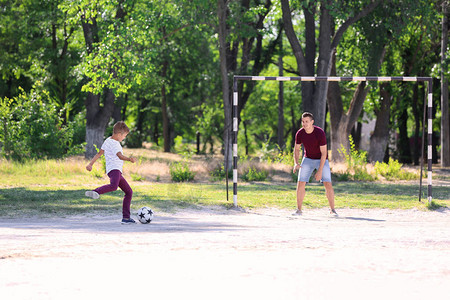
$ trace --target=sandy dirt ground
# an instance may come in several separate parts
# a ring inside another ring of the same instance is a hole
[[[293,217],[290,210],[262,209],[245,211],[227,210],[223,208],[182,209],[172,213],[157,212],[151,224],[121,225],[117,215],[90,215],[68,216],[64,218],[0,219],[0,299],[278,299],[450,299],[450,213],[448,209],[433,212],[413,210],[371,210],[341,209],[339,218],[329,217],[327,209],[305,210],[302,217]]]

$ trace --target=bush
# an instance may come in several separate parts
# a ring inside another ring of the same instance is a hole
[[[133,129],[128,134],[126,139],[125,140],[125,145],[129,148],[141,148],[143,144],[144,138],[140,131]]]
[[[213,181],[218,181],[226,178],[226,172],[223,164],[210,172],[210,176],[211,176]],[[234,170],[230,169],[228,171],[228,178],[232,178],[233,176],[233,171]]]
[[[136,173],[130,173],[130,177],[131,177],[133,181],[143,181],[144,179],[145,178],[140,175]]]
[[[180,182],[189,181],[193,180],[195,176],[194,172],[190,171],[188,163],[183,161],[184,162],[176,162],[171,164],[170,167],[170,173],[172,181],[176,182]]]
[[[59,111],[55,105],[50,104],[49,96],[47,92],[37,93],[34,89],[28,94],[23,91],[19,96],[12,99],[0,99],[0,124],[1,128],[0,133],[0,153],[4,158],[20,161],[32,159],[62,158],[72,147],[72,139],[75,132],[74,123],[70,123],[67,125],[62,125],[61,111]]]
[[[266,180],[268,176],[268,172],[264,170],[259,171],[253,168],[250,168],[247,172],[243,174],[241,178],[245,181],[264,181]]]
[[[353,180],[370,181],[374,181],[375,179],[367,170],[367,152],[363,151],[357,151],[352,137],[350,134],[349,138],[350,146],[350,150],[348,154],[346,150],[343,145],[338,151],[345,157],[345,160],[348,168],[347,173],[352,175]]]
[[[298,173],[299,171],[295,172],[294,174],[294,172],[290,172],[291,176],[291,178],[292,182],[293,182],[297,183],[298,181]]]
[[[389,162],[387,164],[385,163],[376,162],[374,167],[377,174],[381,175],[382,176],[387,180],[393,180],[397,179],[404,180],[408,180],[417,179],[418,176],[416,174],[400,169],[402,168],[402,164],[398,162],[398,161],[391,158],[389,158]]]
[[[347,181],[351,180],[352,177],[350,173],[349,172],[346,172],[342,173],[334,174],[336,178],[337,181]]]
[[[183,138],[182,136],[178,136],[174,138],[174,142],[173,149],[175,152],[184,156],[189,156],[190,158],[194,152],[189,148],[191,148],[189,144],[183,142]]]

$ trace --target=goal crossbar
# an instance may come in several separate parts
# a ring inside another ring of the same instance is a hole
[[[376,76],[356,77],[352,77],[346,76],[342,77],[330,76],[299,76],[295,77],[273,76],[256,76],[234,75],[233,82],[233,98],[232,119],[233,129],[232,127],[233,161],[233,202],[235,207],[237,207],[237,193],[238,173],[237,169],[238,153],[237,137],[238,135],[238,105],[239,101],[238,86],[238,80],[257,81],[307,81],[311,82],[320,81],[334,81],[338,82],[345,81],[380,81],[421,82],[427,82],[427,111],[428,119],[427,126],[428,130],[427,147],[427,160],[428,164],[427,169],[428,193],[428,201],[431,205],[432,197],[432,113],[433,106],[432,99],[432,77],[408,77],[404,76],[380,77]],[[422,176],[423,154],[422,152],[420,181],[419,202],[422,192]],[[227,199],[228,197],[228,176],[226,176],[227,186]]]

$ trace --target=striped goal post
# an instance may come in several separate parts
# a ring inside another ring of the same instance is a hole
[[[431,205],[432,197],[432,109],[433,105],[432,100],[432,77],[405,77],[401,76],[389,77],[379,77],[375,76],[359,77],[344,77],[322,76],[300,76],[296,77],[258,76],[253,76],[235,75],[233,79],[233,99],[232,118],[233,130],[232,134],[233,162],[233,202],[235,207],[237,207],[237,190],[238,174],[237,170],[238,150],[237,142],[238,130],[238,100],[239,102],[238,88],[237,84],[239,80],[256,81],[308,81],[312,82],[319,81],[334,81],[338,82],[345,81],[390,81],[413,82],[428,82],[427,89],[427,98],[428,122],[427,126],[428,130],[427,148],[428,168],[427,176],[428,186],[428,201]],[[421,159],[421,166],[420,185],[419,200],[420,202],[422,191],[422,169],[423,159]],[[228,176],[226,176],[227,180],[227,196],[228,194]]]

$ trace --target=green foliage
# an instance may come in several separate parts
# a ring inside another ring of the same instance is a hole
[[[259,170],[259,171],[255,168],[250,167],[248,171],[241,176],[242,180],[249,182],[250,181],[264,181],[266,180],[268,176],[268,172],[264,170]]]
[[[390,180],[410,180],[417,179],[419,175],[401,169],[403,165],[396,160],[392,158],[389,158],[389,162],[387,163],[381,162],[376,162],[374,167],[377,174],[378,174],[384,177],[385,179]]]
[[[298,170],[297,172],[293,173],[295,172],[291,172],[291,178],[292,182],[293,182],[297,183],[298,181]]]
[[[23,144],[29,142],[18,137],[16,142],[0,141],[3,156],[21,159],[30,155],[56,157],[65,152],[73,154],[83,152],[86,91],[103,94],[106,88],[112,89],[123,118],[139,130],[132,130],[125,142],[128,147],[141,147],[143,141],[161,142],[162,123],[161,112],[161,88],[165,85],[170,136],[181,136],[187,145],[194,140],[196,132],[200,131],[204,152],[207,148],[217,150],[223,142],[224,109],[221,94],[220,62],[217,35],[217,2],[201,0],[148,1],[74,0],[45,1],[29,0],[25,1],[2,1],[0,12],[0,98],[13,98],[21,93],[20,87],[28,93],[35,82],[41,81],[50,95],[43,102],[56,105],[55,115],[62,116],[61,126],[72,132],[72,140],[68,142],[57,135],[48,134],[59,141],[58,148],[49,144],[52,149],[26,150]],[[336,76],[439,75],[439,52],[441,9],[436,1],[394,1],[381,2],[375,10],[348,28],[336,48]],[[296,76],[298,66],[285,34],[276,41],[282,15],[279,1],[243,1],[226,1],[227,19],[227,43],[231,44],[228,74],[278,76],[277,56],[282,55],[285,76]],[[274,144],[278,121],[277,115],[279,82],[239,82],[241,125],[238,137],[240,151],[245,148],[249,154],[261,154],[261,160],[270,163],[284,161],[275,152]],[[321,9],[328,9],[333,22],[338,27],[356,15],[372,1],[332,1],[321,7],[318,1],[290,1],[293,16],[303,15],[302,10],[308,9],[315,17],[316,30],[320,27]],[[284,87],[285,144],[289,146],[298,120],[302,103],[300,85],[286,82]],[[412,89],[408,86],[392,88],[392,98],[397,100],[391,105],[391,117],[398,118],[399,105],[410,105]],[[364,112],[371,117],[377,109],[381,98],[378,89],[373,86],[364,105]],[[344,112],[350,105],[356,83],[340,83]],[[303,34],[298,34],[301,46],[318,44],[316,34],[313,41]],[[305,18],[299,18],[293,23],[297,33],[305,33]],[[91,26],[92,34],[86,34],[82,25]],[[315,70],[318,61],[316,57],[311,61]],[[105,99],[100,97],[99,110]],[[441,107],[437,106],[437,122]],[[251,47],[249,54],[244,54],[247,47]],[[261,51],[257,51],[256,45],[262,45]],[[245,134],[242,127],[246,123]]]
[[[92,177],[99,179],[104,177],[105,174],[106,173],[96,168],[95,169],[94,167],[90,173]]]
[[[269,164],[272,160],[273,155],[274,157],[275,150],[270,143],[271,137],[271,135],[270,134],[266,141],[262,143],[262,145],[260,149],[260,154],[259,158],[261,162],[269,162]]]
[[[336,177],[337,182],[338,181],[349,181],[351,180],[351,176],[349,172],[347,171],[343,173],[332,174]]]
[[[293,152],[291,152],[284,150],[284,151],[280,149],[278,145],[275,146],[278,148],[278,151],[272,151],[271,153],[272,155],[266,157],[266,162],[270,164],[273,163],[278,163],[289,166],[292,166],[294,161],[293,156]]]
[[[130,131],[125,140],[125,145],[129,148],[141,148],[143,143],[143,138],[144,140],[143,134],[138,130],[135,129]]]
[[[432,200],[431,203],[427,201],[427,208],[430,210],[438,210],[443,208],[447,208],[445,207],[447,206],[440,203],[438,203],[434,200]]]
[[[93,168],[91,172],[89,173],[95,178],[103,178],[103,177],[106,173],[106,160],[104,155],[102,155],[97,161],[100,168]],[[94,145],[94,147],[98,153],[100,149],[96,146],[98,145]]]
[[[191,152],[191,151],[188,144],[183,143],[183,138],[182,136],[178,136],[174,138],[174,144],[173,149],[174,149],[176,153],[187,155],[189,156]]]
[[[351,135],[349,135],[350,149],[349,154],[343,145],[341,145],[341,149],[338,150],[340,154],[344,156],[347,166],[347,175],[352,177],[353,180],[364,181],[372,181],[376,179],[367,171],[367,152],[361,151],[356,150],[355,145],[353,139]]]
[[[142,181],[146,179],[140,175],[136,173],[130,173],[130,175],[133,181]]]
[[[219,166],[211,171],[210,174],[212,181],[217,181],[222,180],[226,178],[226,173],[227,173],[223,164]],[[232,178],[233,176],[233,171],[234,170],[230,169],[228,171],[228,178]]]
[[[170,174],[172,181],[177,182],[191,181],[194,180],[195,174],[195,173],[190,170],[188,162],[184,161],[179,161],[181,162],[175,162],[171,164],[169,168],[170,170]]]
[[[0,102],[0,124],[1,128],[0,133],[1,156],[14,160],[23,161],[28,159],[47,158],[59,158],[64,156],[72,147],[73,138],[77,123],[71,122],[64,124],[59,116],[60,112],[55,105],[49,104],[47,92],[38,93],[34,89],[27,93],[23,91],[19,96],[12,99],[3,98]]]
[[[203,103],[198,109],[199,113],[196,117],[196,122],[195,126],[196,130],[200,133],[201,139],[203,142],[203,151],[207,150],[206,149],[206,145],[209,144],[211,145],[210,149],[212,149],[214,144],[214,138],[221,136],[222,132],[221,131],[222,124],[224,123],[223,108],[218,101],[212,101],[212,103]]]

